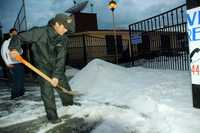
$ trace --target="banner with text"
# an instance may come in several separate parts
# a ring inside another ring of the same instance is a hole
[[[192,77],[192,84],[200,84],[200,7],[196,8],[195,8],[188,10],[187,11],[187,29],[189,42],[190,56],[191,73]]]

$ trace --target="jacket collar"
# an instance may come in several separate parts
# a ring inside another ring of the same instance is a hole
[[[48,29],[48,34],[50,38],[54,38],[59,37],[59,33],[58,35],[55,30],[52,28],[54,27],[48,26],[47,31]]]

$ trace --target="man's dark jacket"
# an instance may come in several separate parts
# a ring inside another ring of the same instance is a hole
[[[21,47],[21,45],[26,44],[32,44],[31,48],[33,55],[34,63],[38,68],[50,76],[53,77],[60,79],[64,76],[65,68],[65,64],[67,49],[66,50],[68,40],[66,35],[62,36],[58,35],[51,26],[46,26],[42,27],[37,27],[33,28],[29,31],[23,32],[13,38],[10,43],[9,48],[10,49],[17,49],[20,53]]]

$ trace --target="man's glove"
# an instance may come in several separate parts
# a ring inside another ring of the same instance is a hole
[[[51,84],[53,87],[57,87],[57,86],[59,82],[60,81],[56,78],[52,78],[52,80]]]

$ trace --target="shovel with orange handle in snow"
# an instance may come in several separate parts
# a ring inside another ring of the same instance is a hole
[[[29,68],[40,76],[46,80],[51,83],[52,81],[52,79],[41,71],[34,66],[24,59],[20,55],[16,55],[15,59],[19,62],[23,64]],[[58,84],[58,85],[55,87],[59,89],[68,95],[76,96],[80,95],[82,95],[77,92],[73,91],[69,91],[65,89],[65,88]]]

